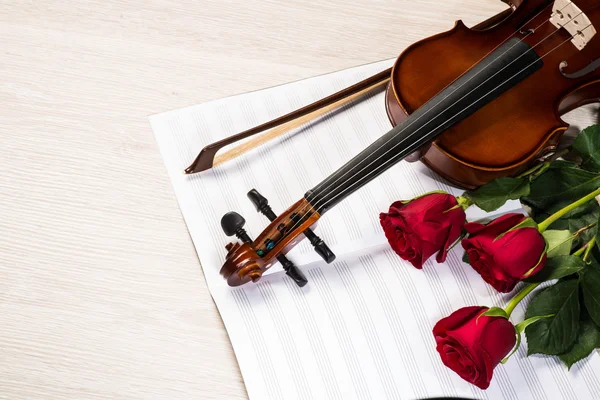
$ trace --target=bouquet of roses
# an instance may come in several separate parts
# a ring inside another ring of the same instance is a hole
[[[506,305],[464,307],[439,321],[432,329],[442,362],[467,381],[483,389],[489,386],[495,368],[506,361],[519,348],[522,333],[526,334],[528,353],[556,356],[569,368],[600,346],[600,233],[598,226],[600,214],[600,124],[583,130],[569,148],[515,178],[499,178],[477,189],[456,197],[444,192],[433,192],[411,200],[392,203],[388,212],[380,215],[381,224],[392,249],[419,270],[434,253],[437,262],[443,262],[450,248],[460,242],[465,251],[464,260],[494,289],[503,293],[511,293],[520,282],[525,282]],[[467,222],[465,210],[474,205],[487,212],[495,211],[507,201],[518,199],[529,211],[530,215],[511,213],[487,222]],[[528,300],[524,321],[510,322],[512,310],[527,296]],[[559,160],[568,152],[576,161]],[[528,295],[542,283],[544,288],[535,292],[529,300]]]

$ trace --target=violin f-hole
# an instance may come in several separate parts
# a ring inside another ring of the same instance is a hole
[[[568,66],[568,61],[562,61],[559,66],[559,70],[564,77],[571,79],[577,79],[587,75],[593,72],[600,67],[600,57],[598,59],[592,62],[587,66],[578,71],[571,73],[566,73],[565,70]]]

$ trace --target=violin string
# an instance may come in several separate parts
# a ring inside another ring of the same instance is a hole
[[[544,22],[534,29],[529,31],[525,36],[512,46],[501,54],[488,65],[473,75],[470,79],[466,81],[440,100],[432,107],[418,117],[411,121],[408,125],[404,127],[391,138],[376,149],[374,151],[381,149],[395,137],[403,132],[430,112],[438,105],[447,98],[464,86],[482,72],[516,46],[531,34],[532,34],[549,21],[550,20],[545,20]],[[353,170],[361,165],[363,161],[361,161],[325,187],[321,189],[320,193],[327,189],[337,182]],[[475,65],[479,63],[511,38],[514,34],[520,32],[517,30],[476,63]],[[415,134],[421,129],[434,120],[440,115],[437,115],[430,121],[395,146],[396,147]],[[503,68],[483,83],[485,83],[499,73],[523,56],[523,54]],[[535,48],[559,30],[559,27],[556,30],[536,44],[531,50]],[[546,9],[551,3],[550,4],[528,21],[524,26],[531,21]],[[389,152],[389,150],[377,159],[373,161],[362,169],[366,168]],[[439,114],[443,113],[455,104],[454,102]],[[325,184],[332,177],[328,177],[321,185]],[[472,92],[471,90],[470,92],[457,101],[457,102]],[[568,6],[566,6],[558,11],[561,11]],[[574,19],[581,13],[572,18]],[[317,196],[319,193],[315,193]]]
[[[400,134],[433,110],[437,105],[453,94],[489,67],[488,65],[478,72],[468,80],[460,85],[451,92],[441,99],[431,108],[413,120],[406,126],[396,134]],[[526,22],[520,28],[515,31],[476,62],[472,65],[474,66],[478,64],[498,49],[515,35],[519,33],[524,27],[545,11],[553,3],[551,2]],[[549,18],[538,26],[528,32],[524,37],[493,60],[489,65],[498,60],[530,35],[534,33],[544,25],[549,22]],[[355,168],[359,166],[361,162],[359,163],[325,187],[321,189],[321,193],[349,173]],[[320,184],[323,185],[331,179],[331,175]],[[392,138],[379,147],[376,151],[386,145]],[[569,0],[569,4],[558,11],[565,10],[563,9],[573,2]],[[468,72],[467,70],[456,79]],[[441,89],[437,94],[441,93],[444,89]],[[315,193],[317,196],[319,193]],[[545,37],[542,41],[546,39]]]
[[[358,180],[348,187],[343,190],[335,196],[320,206],[323,206],[335,200],[341,195],[366,178],[381,169],[395,159],[393,158],[382,164],[372,171],[366,174]],[[549,51],[540,58],[541,59],[545,57],[560,47],[574,38],[577,35],[573,35],[565,40]],[[496,89],[502,86],[519,74],[523,72],[536,63],[537,61],[533,62],[521,70],[516,74],[514,76],[510,77],[496,87]],[[474,105],[486,97],[484,96],[472,103],[469,107]],[[466,110],[464,109],[456,115],[458,115]],[[421,138],[416,141],[418,142],[422,141],[423,138]],[[586,29],[592,24],[590,24],[583,29]],[[356,174],[353,176],[357,176],[362,170]],[[314,208],[318,207],[317,205],[313,205]],[[426,140],[422,142],[426,142]]]
[[[526,54],[533,50],[560,30],[562,28],[558,28],[542,39],[531,48],[522,54],[474,88],[453,103],[424,124],[408,136],[387,150],[381,155],[362,168],[356,173],[352,175],[347,179],[342,182],[342,184],[347,183],[349,180],[358,175],[367,168],[416,134],[420,130],[436,119],[442,114],[456,104],[507,68]],[[578,34],[579,34],[593,24],[590,24],[579,31],[577,34],[573,35],[567,40],[543,55],[540,59],[542,59],[561,46],[568,41],[572,39]],[[337,181],[338,181],[349,172],[357,166],[355,166],[326,187],[321,192],[332,186]],[[585,12],[581,11],[567,22],[566,25]],[[349,189],[348,187],[326,203],[327,204]],[[374,151],[376,151],[382,148],[394,138],[392,137]],[[381,166],[377,166],[373,171],[366,175],[367,176],[379,170]],[[467,108],[481,101],[485,96],[472,103]],[[513,76],[506,81],[496,87],[496,89],[515,77]],[[532,65],[528,65],[526,68],[518,72],[517,75],[529,68]],[[447,120],[450,120],[464,111],[464,109],[454,116]],[[394,136],[396,136],[402,132],[407,128],[404,128]],[[474,77],[461,85],[461,87],[474,78]],[[319,202],[317,201],[313,207],[316,208]],[[449,121],[444,121],[440,126]],[[390,160],[382,165],[382,166],[387,164]],[[502,56],[499,56],[495,61],[499,59]],[[324,206],[325,204],[321,204],[320,207]],[[596,5],[600,5],[599,1]],[[562,11],[565,7],[564,7],[559,11]]]
[[[441,99],[431,108],[412,121],[400,131],[395,135],[399,135],[430,112],[439,104],[454,93],[465,85],[490,66],[488,65],[478,72],[468,80],[460,85],[447,95]],[[512,33],[505,39],[499,44],[491,50],[478,61],[473,65],[476,65],[490,55],[504,44],[509,40],[516,34],[521,32],[522,29],[545,11],[553,3],[551,2],[541,10],[523,24],[522,24],[520,29],[518,29]],[[511,50],[526,38],[532,34],[533,34],[544,25],[550,21],[547,19],[536,27],[530,30],[516,43],[493,60],[490,65],[499,59],[504,55]],[[361,165],[362,161],[356,165],[337,178],[319,191],[315,195],[319,194],[326,190],[337,182],[353,170]],[[304,213],[299,219],[297,223],[301,223],[302,218],[308,214],[308,212],[304,212],[308,209],[305,207],[299,212]],[[350,179],[358,174],[377,160],[376,159],[363,168],[355,174],[347,178]],[[420,128],[395,146],[393,148],[400,144],[405,140],[409,138],[425,126],[431,121],[430,120],[427,124]],[[548,36],[543,39],[532,48],[534,48],[553,34],[559,29],[557,29]],[[389,140],[384,143],[379,147],[375,151],[380,149],[385,146],[385,145],[394,138],[390,138]],[[331,175],[323,181],[322,184],[327,183],[331,179]],[[558,10],[560,11],[564,10],[573,1],[569,1],[568,5]],[[379,159],[389,152],[391,149],[385,153],[378,158]],[[508,64],[505,68],[512,64],[513,62],[519,59],[517,59]],[[294,229],[298,224],[294,224],[291,229]],[[498,72],[496,73],[500,73],[504,68]],[[574,20],[579,14],[573,18]],[[346,180],[341,183],[348,182]],[[438,117],[436,116],[432,121]],[[448,108],[452,107],[451,104]],[[458,100],[459,102],[462,98]]]
[[[347,183],[349,180],[358,175],[367,168],[378,160],[403,143],[442,114],[471,93],[494,77],[526,54],[534,49],[546,40],[562,29],[558,28],[552,32],[541,40],[530,49],[512,61],[476,87],[452,104],[428,121],[414,132],[386,151],[381,155],[362,168],[356,173],[352,175],[347,179],[342,182],[342,184]],[[590,24],[585,27],[555,48],[543,55],[540,59],[542,59],[566,42],[574,38],[578,34],[582,34],[581,32],[594,24]],[[339,177],[325,188],[321,189],[320,194],[362,163],[362,161],[356,165]],[[412,125],[410,124],[398,132],[391,138],[376,149],[375,148],[374,152],[382,148],[396,136]],[[340,195],[347,191],[350,188],[347,188],[325,203],[319,206],[322,207],[334,200]],[[600,1],[598,1],[585,12],[588,12],[600,6]],[[585,11],[581,11],[568,21],[565,25],[576,19],[580,15]],[[497,60],[513,48],[513,46],[489,64],[490,65]],[[547,6],[526,23],[523,26],[530,22],[548,7]],[[530,33],[534,32],[550,20],[548,19],[541,24]],[[379,170],[381,166],[379,166],[365,176],[367,176]],[[414,123],[429,111],[435,107],[434,105],[433,107],[412,122]],[[472,78],[463,83],[459,88],[465,85],[477,75],[476,73]],[[572,3],[570,0],[567,5],[558,11],[562,11]],[[456,91],[455,90],[436,104],[436,106],[442,101]],[[481,98],[471,104],[471,106],[482,100]],[[495,88],[496,89],[506,83],[506,81]],[[464,110],[449,119],[450,120],[464,111]],[[313,207],[316,208],[319,202],[317,201]],[[519,41],[523,41],[528,35],[526,35]],[[486,69],[484,67],[479,73]],[[381,165],[386,165],[389,161]],[[514,79],[514,76],[508,79]],[[505,39],[504,43],[509,39]],[[445,121],[441,126],[448,121]],[[355,186],[354,184],[349,187]],[[529,65],[525,69],[529,68]],[[524,71],[524,70],[519,72],[520,73]]]
[[[378,157],[362,168],[355,174],[350,176],[350,179],[360,173],[390,152],[395,148],[399,146],[415,135],[422,129],[442,115],[446,111],[493,78],[503,71],[526,54],[533,50],[538,46],[557,32],[561,28],[558,28],[541,40],[535,45],[512,61],[481,83],[450,105],[436,115],[434,117],[398,143],[393,146]],[[420,118],[417,118],[416,120],[398,132],[392,137],[376,149],[373,151],[375,152],[381,149],[398,135],[405,131],[409,127]],[[349,170],[326,187],[322,189],[321,193],[350,172],[360,164],[359,162],[358,164]],[[449,94],[434,106],[427,111],[430,111],[433,109],[445,99],[449,96]],[[476,75],[473,77],[458,87],[462,87],[472,80]],[[490,65],[504,55],[506,52],[490,63]],[[342,184],[348,181],[348,178],[342,182]]]
[[[290,228],[290,232],[302,223],[303,218],[311,212],[309,208],[315,209],[318,207],[322,207],[337,199],[341,195],[372,174],[378,171],[389,163],[389,162],[395,160],[392,158],[364,176],[342,191],[335,196],[324,203],[319,204],[318,200],[314,205],[308,205],[304,206],[301,213],[305,213],[299,217],[296,223]],[[540,59],[544,58],[551,53],[576,36],[577,35],[571,35],[570,37],[560,44],[548,52],[543,55]],[[388,150],[377,159],[379,159],[409,138],[416,133],[418,130],[412,134],[404,139]],[[358,175],[374,162],[378,160],[376,159],[356,173],[344,181],[344,183],[347,182],[354,177]],[[534,46],[528,51],[532,50],[544,41],[560,30],[560,28],[558,28],[543,39]],[[478,87],[482,85],[499,73],[504,69],[524,55],[525,53],[514,60],[502,69],[483,82]],[[497,88],[503,85],[509,81],[514,78],[514,75],[496,87]],[[532,64],[522,69],[524,70],[518,72],[515,76],[529,68]],[[473,105],[482,100],[485,96],[470,104]],[[463,98],[473,91],[477,89],[477,87],[466,94]],[[572,20],[584,12],[581,12],[571,19]],[[340,176],[338,179],[328,186],[329,187],[341,178]],[[583,30],[587,29],[592,24],[586,26]],[[435,118],[441,114],[438,114]],[[379,147],[380,149],[383,145]],[[460,101],[461,99],[456,101]]]

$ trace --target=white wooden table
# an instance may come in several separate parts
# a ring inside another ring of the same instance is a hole
[[[211,298],[146,118],[150,114],[391,57],[416,40],[451,27],[456,18],[472,25],[505,8],[498,0],[423,0],[412,2],[399,0],[261,1],[237,0],[164,1],[99,0],[17,1],[0,0],[0,399],[105,399],[246,398],[245,390],[225,331]]]

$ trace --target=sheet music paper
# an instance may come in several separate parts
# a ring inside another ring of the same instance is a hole
[[[328,212],[319,222],[316,231],[330,246],[339,258],[330,266],[321,261],[306,240],[289,254],[289,258],[303,269],[310,283],[300,289],[276,266],[257,283],[231,289],[218,273],[226,256],[225,244],[230,242],[220,229],[220,216],[233,209],[245,217],[247,232],[254,238],[268,223],[245,196],[254,187],[268,199],[276,214],[282,211],[391,127],[384,110],[383,92],[287,134],[213,170],[189,176],[182,173],[204,145],[282,115],[350,85],[392,65],[392,59],[280,86],[156,115],[149,118],[183,214],[200,259],[208,285],[227,328],[250,399],[410,399],[441,396],[459,396],[495,399],[569,399],[600,398],[600,361],[597,352],[568,371],[556,358],[538,356],[526,357],[526,344],[504,365],[497,367],[490,389],[482,391],[462,380],[441,363],[431,331],[436,322],[460,307],[471,305],[504,305],[508,298],[495,292],[469,266],[461,263],[462,249],[452,249],[445,264],[428,263],[419,271],[397,257],[388,247],[377,218],[394,200],[407,199],[434,190],[461,191],[451,188],[420,163],[401,162]],[[521,304],[513,314],[515,322],[523,318],[524,310]],[[484,214],[470,209],[467,216],[473,221]],[[511,203],[501,211],[515,209],[519,204]]]

